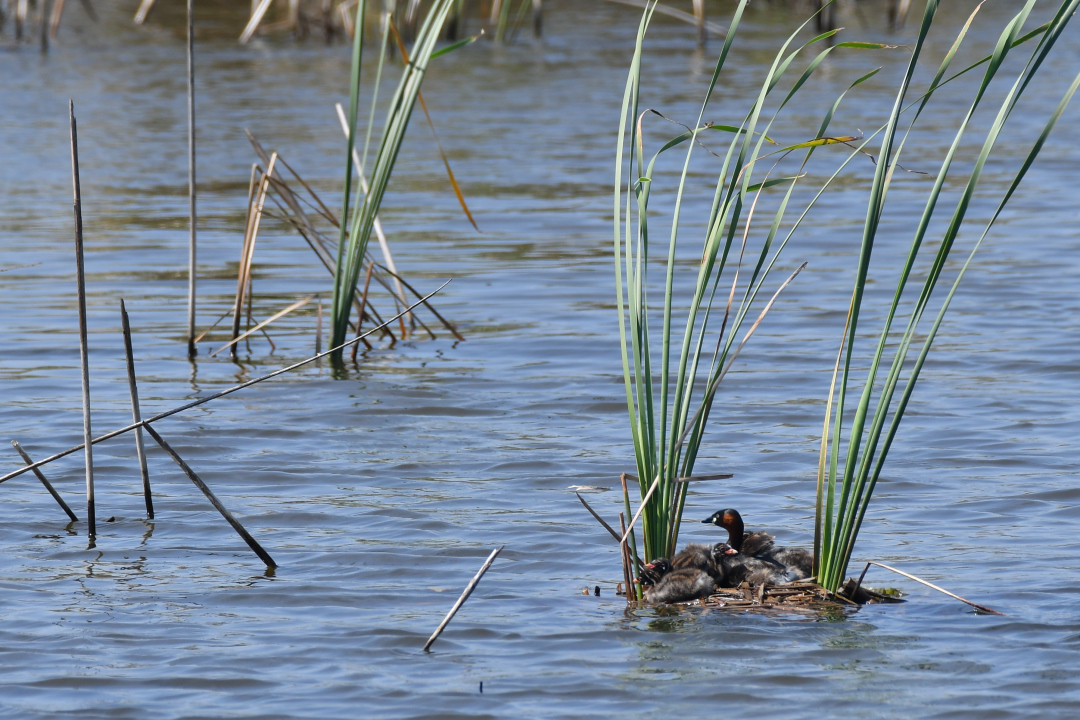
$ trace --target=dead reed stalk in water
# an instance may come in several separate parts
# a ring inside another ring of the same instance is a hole
[[[188,290],[188,355],[193,358],[197,352],[194,339],[195,335],[195,296],[196,274],[196,165],[195,160],[196,152],[194,85],[194,41],[193,18],[193,0],[187,0],[187,98],[188,120],[188,159],[189,181],[189,267]]]
[[[124,339],[127,371],[132,408],[133,422],[138,423],[142,420],[135,371],[129,318],[123,298],[120,299],[121,309],[122,328]],[[148,519],[154,519],[154,513],[149,476],[141,427],[135,430],[135,440],[137,455],[139,463],[144,497]]]
[[[259,377],[231,387],[217,393],[198,399],[130,425],[106,433],[89,441],[89,444],[97,444],[157,421],[220,398],[240,390],[299,368],[348,347],[364,338],[354,338],[335,347],[306,359]],[[81,450],[88,446],[85,442],[29,465],[10,472],[0,477],[0,483],[34,469]],[[406,309],[411,311],[442,290],[451,281],[447,280],[438,288]],[[402,312],[371,329],[364,336],[370,335],[381,330],[386,325],[397,320],[406,311]]]
[[[490,567],[498,555],[505,546],[503,545],[493,550],[481,568],[468,584],[460,597],[424,645],[423,650],[429,653],[429,648],[440,635],[448,624],[471,594],[480,580]]]
[[[73,203],[75,226],[75,249],[76,259],[80,350],[84,433],[85,465],[88,529],[91,538],[96,535],[96,518],[95,513],[89,375],[83,238],[83,231],[77,138],[77,125],[74,113],[73,100],[69,99],[70,138],[73,176]]]
[[[259,228],[264,209],[267,192],[278,154],[272,153],[267,169],[263,174],[257,200],[249,209],[248,222],[244,238],[239,268],[231,339],[235,342],[240,333],[240,326],[245,296],[252,277],[252,261]],[[235,344],[231,353],[235,354]]]
[[[164,439],[155,431],[151,425],[145,424],[146,430],[158,444],[177,464],[224,518],[267,566],[271,568],[276,568],[277,564],[269,554],[246,530],[224,506],[205,483]]]
[[[47,479],[39,468],[36,467],[32,469],[37,478],[73,522],[79,520],[75,514]],[[11,444],[24,460],[27,465],[32,465],[33,461],[17,441],[12,440]]]
[[[284,316],[300,308],[312,301],[316,296],[312,295],[295,302],[275,314],[266,320],[260,323],[245,332],[225,345],[212,352],[209,357],[214,357],[223,350],[233,347],[240,341],[245,339],[256,332],[261,331],[269,325]]]
[[[978,611],[1003,616],[1006,614],[987,607],[970,601],[960,596],[929,582],[911,574],[881,563],[871,561],[867,563],[855,584],[851,594],[853,600],[861,587],[862,583],[867,571],[871,565],[877,566],[908,578],[924,585],[975,608]]]
[[[134,17],[134,22],[138,25],[142,25],[147,18],[155,3],[155,0],[141,0],[140,5]]]

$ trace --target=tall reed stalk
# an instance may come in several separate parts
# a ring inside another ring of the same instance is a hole
[[[349,317],[367,246],[380,205],[390,179],[429,62],[435,51],[435,45],[455,0],[436,0],[430,9],[417,35],[410,58],[391,101],[370,178],[369,190],[366,194],[357,189],[354,212],[349,214],[353,171],[353,141],[357,137],[356,128],[363,34],[363,20],[367,0],[359,0],[357,7],[356,27],[353,51],[350,94],[349,130],[346,152],[346,177],[344,187],[337,261],[335,269],[331,324],[331,347],[343,344],[348,332]],[[367,157],[367,141],[362,156]]]
[[[1021,36],[1036,0],[1026,0],[1001,32],[992,55],[943,80],[978,11],[977,7],[942,61],[926,92],[909,102],[909,87],[940,2],[928,0],[906,71],[881,138],[879,158],[871,187],[848,319],[828,399],[819,462],[815,532],[815,571],[822,586],[835,592],[843,580],[872,495],[921,370],[959,284],[976,253],[1040,151],[1080,83],[1080,74],[1073,80],[1021,162],[1014,163],[1013,178],[944,297],[929,329],[919,329],[983,175],[987,162],[1013,110],[1076,11],[1080,0],[1063,0],[1051,21]],[[852,361],[858,341],[859,322],[871,259],[890,187],[908,136],[931,95],[957,76],[984,65],[983,74],[928,193],[881,332],[870,359],[869,368],[853,412],[847,406]],[[991,83],[1002,74],[1006,58],[1016,46],[1038,37],[1038,42],[1002,99],[970,169],[963,163],[958,171],[953,164]],[[938,243],[925,244],[947,180],[962,188]],[[922,273],[915,268],[930,264],[921,283],[912,279]],[[910,355],[921,333],[921,348],[912,363]],[[912,110],[906,129],[901,128],[901,114]],[[905,314],[907,319],[895,333],[894,324]],[[879,376],[886,360],[888,369],[883,380]]]

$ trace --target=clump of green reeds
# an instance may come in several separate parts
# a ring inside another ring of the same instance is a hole
[[[367,0],[359,0],[350,81],[349,130],[346,153],[346,170],[334,282],[331,322],[331,346],[341,345],[346,338],[352,306],[367,247],[379,208],[395,164],[427,67],[435,52],[435,46],[454,0],[437,0],[430,9],[418,33],[407,64],[390,103],[366,193],[357,188],[354,210],[350,216],[350,205],[354,167],[353,151],[357,125],[359,87],[363,38],[363,19]],[[363,162],[367,158],[374,116],[372,112],[362,151]],[[389,21],[383,24],[383,46],[389,33]],[[379,53],[379,76],[385,53]]]
[[[835,593],[843,580],[873,492],[920,373],[951,300],[973,257],[1044,145],[1049,134],[1080,83],[1080,74],[1073,80],[1021,162],[1012,169],[1013,178],[937,310],[930,329],[919,331],[919,324],[930,309],[930,303],[990,157],[1013,110],[1076,11],[1080,0],[1063,0],[1051,21],[1021,35],[1036,0],[1027,0],[1002,31],[992,55],[949,77],[948,70],[979,8],[974,11],[939,66],[927,91],[910,100],[909,87],[940,0],[928,0],[916,43],[886,126],[882,130],[879,159],[871,188],[850,309],[827,406],[819,461],[815,532],[815,571],[821,585]],[[854,413],[846,405],[859,321],[871,258],[890,186],[908,136],[931,95],[956,77],[980,67],[983,75],[929,190],[884,323]],[[1038,42],[1000,103],[970,170],[957,171],[953,164],[975,114],[1010,53],[1021,44],[1037,38]],[[963,185],[938,244],[925,242],[947,181]],[[921,283],[912,281],[913,270],[928,258],[930,266]],[[925,333],[913,364],[909,359],[918,332]],[[908,316],[899,331],[893,329],[900,315]],[[883,362],[889,362],[884,379],[879,378]],[[917,300],[905,303],[917,289]]]
[[[841,42],[812,53],[838,32],[832,29],[796,46],[795,39],[810,21],[799,27],[780,48],[755,99],[738,126],[705,123],[711,93],[721,76],[747,3],[739,2],[694,126],[662,145],[650,159],[645,156],[644,121],[660,113],[639,106],[643,40],[657,3],[651,1],[643,14],[624,95],[616,163],[614,249],[624,380],[637,468],[644,560],[670,555],[676,548],[683,506],[717,388],[748,339],[797,270],[780,285],[746,331],[741,331],[777,259],[812,207],[844,169],[876,136],[881,138],[848,323],[836,370],[843,366],[842,380],[829,399],[819,470],[815,551],[819,582],[835,593],[843,576],[870,497],[923,363],[963,270],[955,280],[905,381],[901,381],[905,360],[989,156],[1006,120],[1068,21],[1080,0],[1063,0],[1054,20],[1025,35],[1019,34],[1036,0],[1028,0],[1001,36],[993,55],[946,79],[951,62],[970,25],[968,21],[924,94],[907,103],[908,89],[939,2],[930,0],[889,122],[868,138],[828,136],[828,129],[845,94],[877,73],[875,69],[857,78],[831,103],[812,140],[775,148],[768,134],[778,115],[805,86],[826,56],[837,49],[880,50],[888,45]],[[885,200],[908,133],[932,94],[959,75],[985,65],[985,77],[934,182],[854,416],[845,424],[845,396],[868,267]],[[874,384],[900,302],[969,119],[1012,48],[1036,37],[1039,43],[1000,108],[940,244],[883,384]],[[722,163],[691,283],[676,281],[679,228],[690,224],[681,216],[691,159],[703,136],[721,132],[731,136]],[[681,145],[686,149],[675,191],[662,284],[647,282],[650,258],[650,199],[657,156]],[[790,200],[811,155],[821,146],[844,144],[851,152],[782,234]],[[1026,157],[983,235],[988,231],[1038,153],[1076,87],[1080,78],[1072,84]],[[772,186],[780,196],[766,228],[753,234],[754,216],[763,192]],[[765,108],[806,51],[810,57],[771,112]],[[775,177],[779,163],[797,150],[802,159],[797,172]],[[626,532],[632,564],[639,563],[636,536]],[[838,463],[843,438],[849,446],[845,463]],[[662,292],[662,307],[648,298],[657,289]],[[625,512],[630,515],[629,493],[624,493]],[[900,134],[901,119],[909,124]]]
[[[867,43],[826,43],[837,31],[823,33],[796,45],[805,23],[789,37],[777,53],[756,96],[737,125],[706,122],[711,95],[723,73],[748,1],[742,0],[736,9],[694,126],[664,143],[650,159],[645,154],[644,123],[662,114],[640,107],[642,44],[657,3],[649,2],[639,26],[635,51],[625,89],[617,152],[614,202],[616,282],[625,387],[642,502],[641,527],[644,560],[670,555],[676,546],[687,485],[693,474],[717,387],[778,296],[802,267],[790,274],[764,303],[756,302],[782,252],[810,208],[806,208],[786,232],[781,231],[795,187],[804,176],[803,169],[817,148],[849,142],[855,138],[826,135],[842,94],[829,109],[812,139],[780,148],[768,135],[774,122],[808,82],[827,55],[840,49],[879,50],[887,46]],[[691,162],[706,136],[710,143],[723,136],[730,138],[725,151],[715,154],[722,163],[699,248],[694,250],[699,259],[687,283],[676,282],[677,248],[681,227],[689,224],[682,212]],[[651,215],[649,206],[658,156],[680,146],[685,152],[674,191],[666,258],[661,259],[663,305],[650,304],[649,264],[655,263],[650,246]],[[776,208],[759,231],[754,217],[765,190],[776,187]],[[793,174],[779,175],[777,166],[794,152],[801,163]],[[638,563],[637,537],[629,535],[631,562]],[[790,79],[787,90],[779,100],[781,82]],[[874,71],[854,80],[852,88],[873,75]],[[628,494],[624,499],[627,517],[630,513]],[[796,76],[796,62],[806,62]]]

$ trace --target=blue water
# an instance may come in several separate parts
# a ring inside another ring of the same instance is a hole
[[[1080,701],[1076,440],[1080,424],[1080,308],[1073,282],[1080,268],[1075,195],[1080,157],[1076,108],[1070,109],[966,276],[921,378],[856,548],[856,559],[890,563],[1008,615],[991,617],[900,577],[872,568],[867,583],[901,588],[909,602],[842,615],[769,617],[712,610],[627,609],[614,587],[621,579],[616,544],[581,508],[570,486],[591,486],[587,499],[613,523],[621,507],[618,473],[633,470],[617,342],[610,220],[615,126],[639,13],[616,4],[547,3],[543,40],[524,34],[511,46],[481,41],[437,61],[424,88],[431,115],[481,232],[473,231],[457,205],[429,131],[417,116],[381,213],[399,269],[422,292],[454,277],[436,303],[467,339],[459,343],[423,313],[437,336],[378,342],[342,371],[316,364],[154,425],[280,563],[269,573],[165,455],[149,449],[157,518],[146,520],[131,435],[95,446],[98,536],[90,549],[84,522],[70,524],[29,473],[0,485],[0,716],[21,718],[656,717],[661,715],[1072,718]],[[220,325],[193,363],[186,358],[187,184],[181,7],[160,7],[142,29],[129,22],[135,7],[100,7],[96,25],[73,3],[48,54],[0,34],[0,429],[37,459],[82,441],[66,100],[73,97],[79,118],[95,431],[131,422],[118,311],[121,296],[130,307],[143,413],[158,412],[312,355],[317,321],[314,303],[270,327],[276,351],[257,335],[230,361]],[[698,471],[735,473],[733,481],[698,484],[688,497],[688,522],[730,505],[784,542],[809,545],[823,407],[851,286],[872,161],[860,157],[787,248],[770,286],[807,261],[723,383]],[[244,8],[211,7],[200,16],[198,49],[199,329],[231,308],[252,161],[245,127],[294,166],[336,211],[343,145],[332,104],[346,99],[348,47],[275,35],[237,46]],[[881,124],[907,54],[902,50],[836,50],[772,133],[787,144],[811,138],[833,97],[873,66],[886,69],[842,104],[832,131],[861,136]],[[950,282],[1021,158],[1080,66],[1076,28],[1072,26],[1004,135],[946,274]],[[647,45],[645,104],[691,124],[721,43],[697,51],[692,27],[658,18]],[[291,227],[268,217],[256,246],[253,315],[263,320],[298,298],[321,292],[328,313],[330,277]],[[716,122],[736,122],[797,15],[780,4],[754,4],[712,106]],[[931,180],[905,172],[897,176],[879,243],[863,328],[872,337]],[[908,170],[935,173],[974,86],[965,80],[929,107],[905,153]],[[691,177],[679,270],[690,274],[719,162],[700,152]],[[876,3],[840,13],[845,38],[910,44],[917,23],[890,35]],[[1013,4],[992,0],[983,7],[957,64],[988,54]],[[429,655],[420,648],[488,553],[507,546]],[[975,3],[944,7],[918,82],[925,82]],[[75,454],[44,469],[82,518],[83,456]],[[1006,84],[993,87],[959,162],[968,168]],[[654,236],[662,243],[670,194],[657,187]],[[655,147],[680,129],[655,118],[645,126]],[[807,179],[819,183],[842,155],[822,152]],[[687,522],[684,540],[711,540],[708,527]],[[392,303],[381,289],[372,299],[383,313]],[[708,10],[722,24],[729,2]],[[961,187],[947,185],[948,209]]]

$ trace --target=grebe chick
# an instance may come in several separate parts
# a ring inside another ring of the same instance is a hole
[[[690,543],[672,559],[671,563],[672,569],[694,568],[705,572],[711,576],[718,585],[723,580],[723,573],[717,564],[712,547]]]
[[[711,576],[707,573],[696,568],[684,568],[671,571],[661,577],[659,581],[645,592],[645,600],[650,603],[672,603],[688,601],[708,596],[714,591],[715,585]]]
[[[669,573],[673,569],[671,562],[666,558],[660,557],[645,565],[641,573],[639,581],[641,585],[656,585],[662,577]]]
[[[770,584],[781,584],[809,577],[812,572],[812,553],[802,548],[776,547],[774,537],[764,532],[747,532],[740,514],[734,509],[728,508],[715,513],[701,522],[720,526],[729,532],[728,544],[740,554],[729,559],[724,567],[728,582],[735,584],[747,580],[755,584],[766,582]]]

